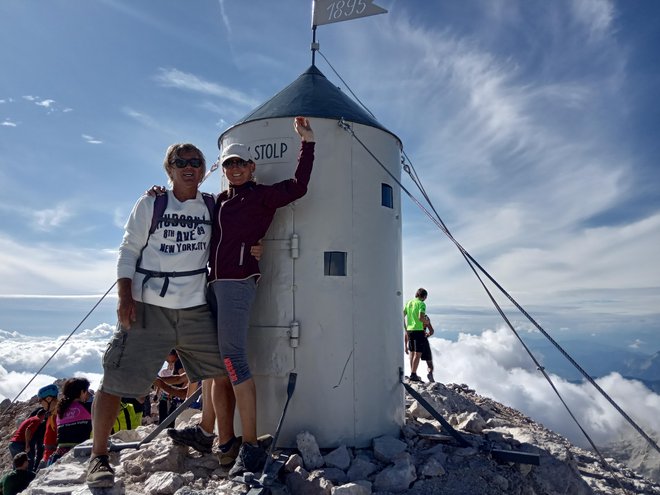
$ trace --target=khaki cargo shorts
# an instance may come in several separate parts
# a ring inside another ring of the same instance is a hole
[[[207,305],[203,305],[184,309],[170,309],[136,301],[136,320],[128,330],[123,328],[118,322],[117,330],[110,341],[103,357],[104,375],[99,389],[105,392],[122,397],[143,397],[150,392],[151,386],[171,349],[176,349],[190,382],[227,375],[219,350],[218,339],[215,321]]]

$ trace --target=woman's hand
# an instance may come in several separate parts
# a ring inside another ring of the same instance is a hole
[[[257,244],[250,247],[250,254],[259,262],[261,258],[263,253],[263,249],[262,240],[259,240]]]
[[[304,142],[314,142],[315,140],[314,134],[309,121],[307,118],[298,116],[294,120],[294,128]]]

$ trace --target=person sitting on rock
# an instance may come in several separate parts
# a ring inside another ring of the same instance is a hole
[[[15,495],[27,488],[30,483],[36,476],[34,472],[28,469],[30,463],[27,452],[20,452],[13,457],[13,470],[5,475],[0,480],[0,492],[4,495]]]
[[[74,447],[91,437],[92,429],[91,404],[88,400],[90,394],[89,390],[90,382],[84,378],[71,378],[66,380],[62,388],[62,398],[59,402],[57,409],[57,449],[50,459],[48,465],[52,464]]]

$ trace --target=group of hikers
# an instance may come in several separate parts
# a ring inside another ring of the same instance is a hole
[[[55,384],[50,384],[40,388],[37,393],[39,407],[30,412],[27,417],[21,421],[9,440],[8,449],[13,462],[13,470],[0,477],[0,495],[12,495],[26,488],[38,470],[50,466],[75,446],[91,438],[92,432],[92,419],[91,412],[94,395],[86,378],[75,377],[65,380],[61,385],[61,389]],[[151,394],[160,407],[158,421],[162,421],[183,400],[179,397],[185,397],[189,386],[181,386],[186,379],[185,373],[178,359],[176,351],[172,349],[165,361],[157,379],[153,383],[153,393],[141,398],[122,397],[121,408],[112,429],[112,433],[125,429],[134,429],[142,424],[143,415],[151,416]]]
[[[261,241],[273,220],[276,210],[306,195],[314,160],[315,138],[308,118],[295,116],[293,127],[302,140],[294,177],[268,186],[255,182],[256,166],[248,146],[236,142],[222,148],[220,163],[229,186],[216,197],[199,191],[199,186],[207,172],[204,154],[191,143],[173,144],[167,149],[163,165],[168,178],[168,189],[154,187],[138,199],[127,221],[117,261],[118,325],[103,357],[103,377],[89,409],[89,382],[82,378],[66,380],[59,400],[54,384],[39,390],[39,399],[51,423],[46,429],[42,462],[51,463],[93,432],[91,453],[85,481],[90,488],[114,487],[114,471],[109,458],[109,438],[119,414],[123,398],[136,400],[148,396],[153,385],[183,400],[198,384],[202,387],[201,421],[195,426],[166,430],[173,442],[207,453],[215,452],[221,465],[229,468],[229,477],[248,471],[255,473],[263,468],[267,455],[257,440],[256,387],[247,362],[247,330],[260,272],[258,262],[262,253]],[[405,348],[411,359],[411,381],[421,381],[416,370],[421,359],[429,365],[428,379],[433,382],[433,370],[428,337],[434,333],[424,303],[428,293],[422,288],[404,309]],[[26,445],[16,444],[15,471],[22,470],[24,453],[28,456],[28,468],[34,466]],[[183,368],[158,376],[164,361],[174,354]],[[242,436],[236,437],[234,430],[234,409],[239,413]],[[175,377],[184,377],[186,386],[171,390]]]
[[[20,424],[10,439],[8,448],[13,461],[14,470],[6,474],[0,481],[0,487],[3,495],[12,495],[25,489],[33,478],[36,470],[51,465],[76,445],[90,438],[92,430],[91,413],[92,394],[89,388],[91,383],[85,378],[70,378],[63,383],[61,393],[55,384],[46,385],[38,390],[39,407],[31,413]]]

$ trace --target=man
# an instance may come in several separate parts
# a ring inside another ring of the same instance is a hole
[[[425,321],[427,321],[425,301],[428,295],[427,291],[423,287],[417,290],[414,298],[407,302],[403,310],[404,320],[405,352],[410,355],[411,374],[409,380],[413,382],[423,382],[417,374],[417,370],[422,354],[423,349],[428,345],[427,338],[425,334],[424,325]]]
[[[118,305],[118,327],[103,358],[104,375],[93,404],[92,417],[94,434],[92,452],[87,473],[87,483],[90,488],[114,486],[114,473],[108,459],[108,438],[119,410],[121,397],[143,397],[148,394],[165,356],[175,347],[191,381],[212,379],[213,385],[210,399],[215,404],[233,404],[232,389],[219,353],[215,323],[206,302],[206,272],[211,236],[211,214],[198,188],[206,169],[203,153],[192,144],[175,144],[168,148],[163,165],[170,180],[166,209],[151,232],[155,200],[154,196],[143,196],[136,203],[126,225],[117,263]],[[202,414],[196,447],[209,452],[213,443],[214,415],[212,410]],[[233,438],[233,414],[223,411],[217,415],[217,426],[221,442]]]
[[[34,414],[23,421],[21,423],[10,439],[8,447],[11,456],[14,457],[21,452],[25,452],[28,456],[29,463],[27,469],[31,469],[34,465],[36,459],[36,463],[40,460],[35,456],[38,444],[40,447],[43,443],[43,432],[45,431],[43,425],[46,415],[46,410],[40,407]]]
[[[28,469],[29,463],[28,454],[24,452],[20,452],[14,456],[13,461],[14,470],[8,473],[0,479],[0,487],[2,495],[15,495],[27,488],[30,483],[36,476],[34,472]]]

